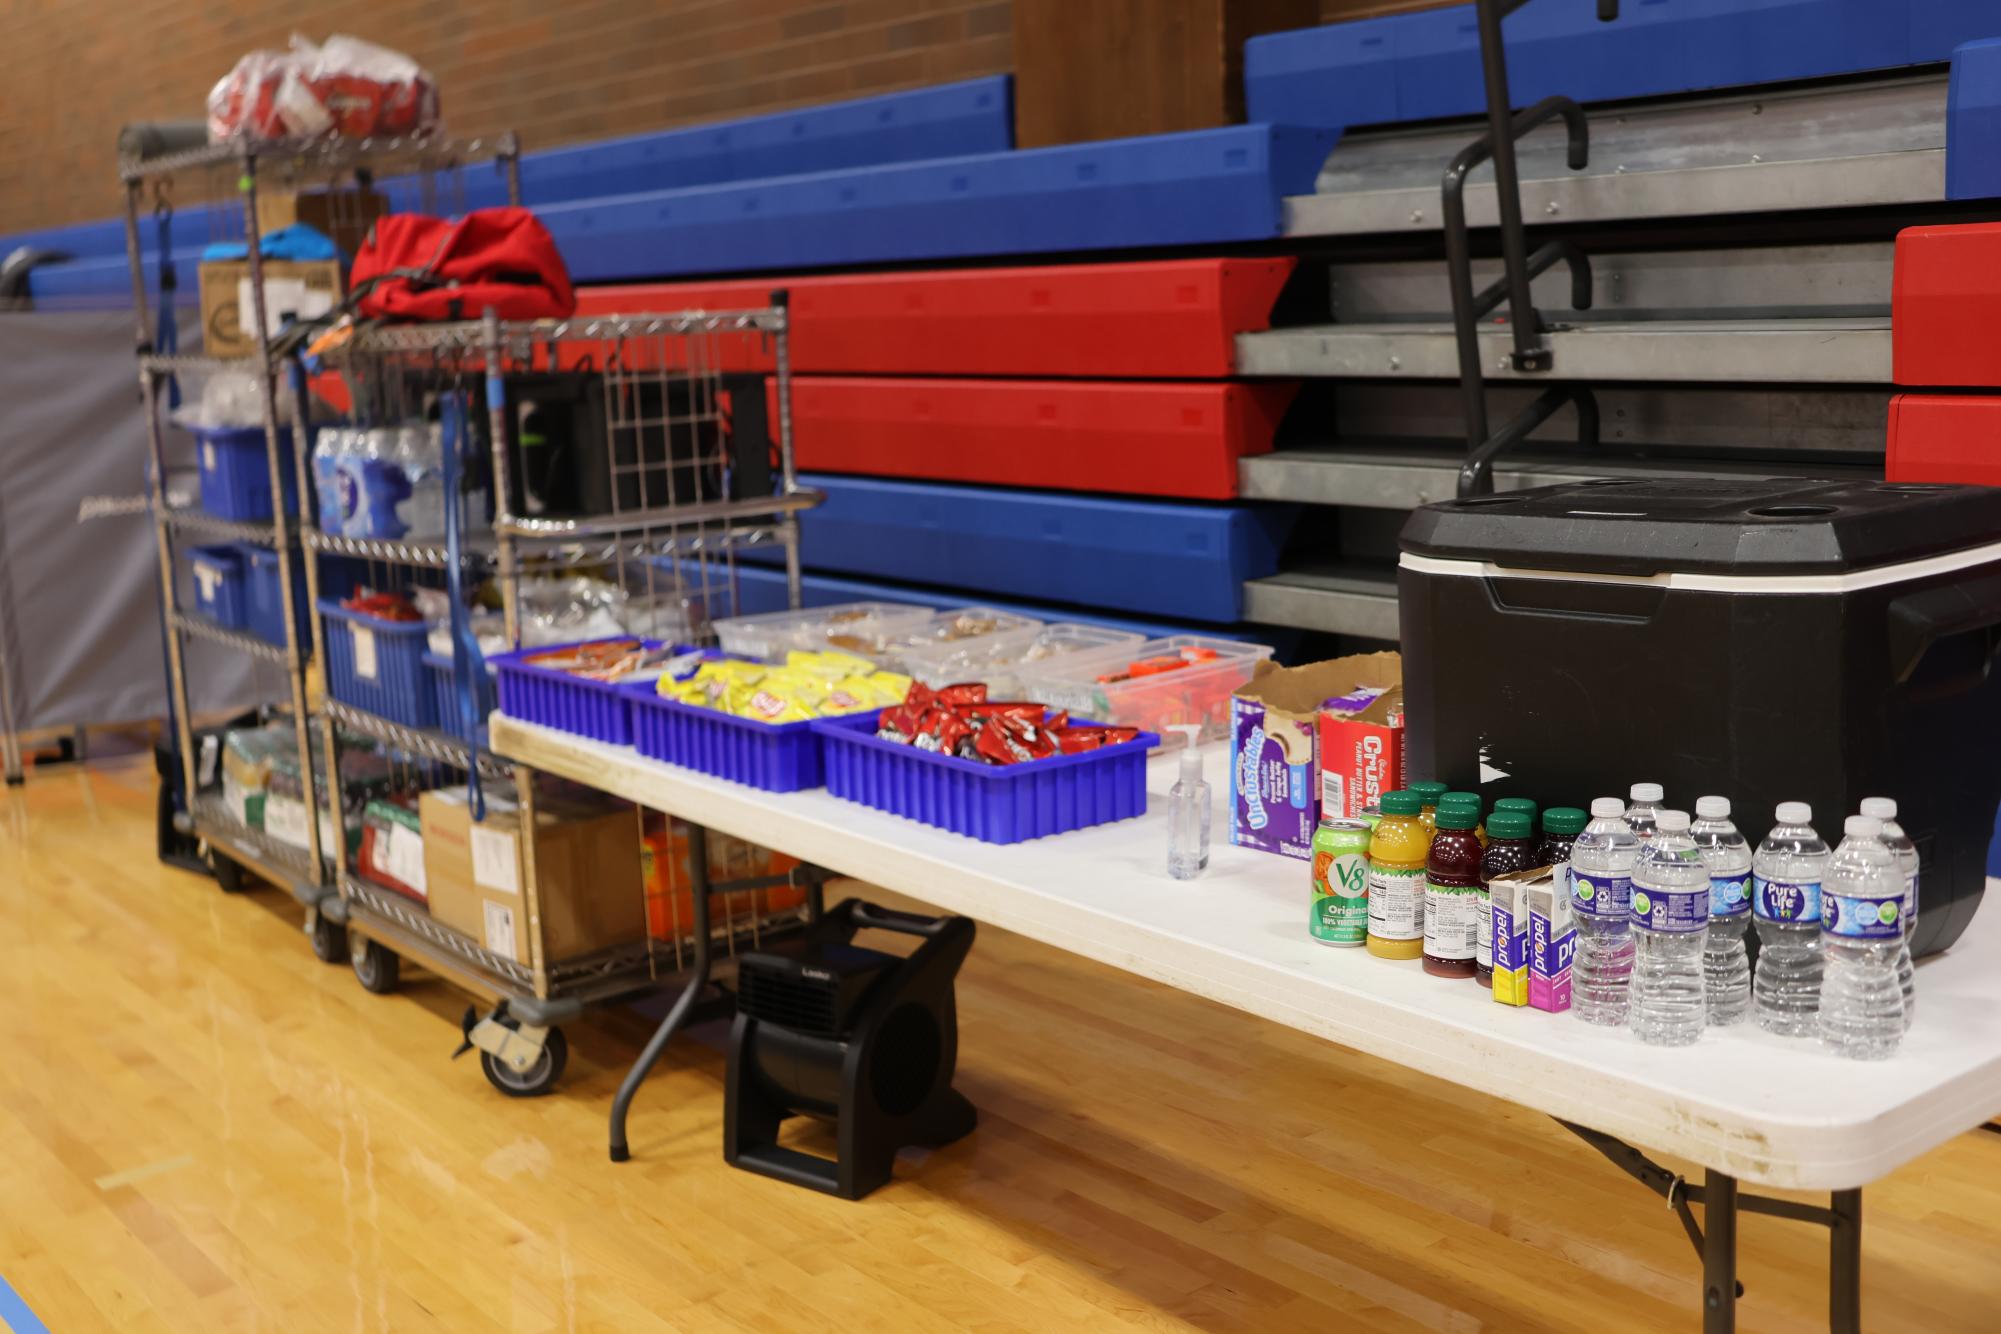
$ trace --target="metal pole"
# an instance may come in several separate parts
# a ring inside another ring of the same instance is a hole
[[[138,177],[126,180],[125,234],[137,325],[136,345],[138,353],[143,355],[152,351],[152,334],[145,290],[143,255],[138,226],[138,218],[142,184]],[[171,263],[171,256],[164,256],[162,262]],[[168,299],[163,292],[163,300]]]
[[[520,149],[518,135],[509,131],[503,138],[500,155],[506,180],[508,202],[511,207],[521,207],[520,165]]]
[[[303,369],[295,359],[287,362],[288,387],[293,405],[294,432],[293,457],[299,484],[297,490],[299,533],[317,530],[317,516],[311,508],[309,479],[311,475],[308,441],[309,402]],[[338,893],[346,870],[345,824],[342,798],[337,730],[328,719],[322,722],[322,750],[329,781],[329,806],[339,851],[335,858],[333,888]],[[318,552],[303,549],[302,543],[312,660],[324,664],[326,660],[323,623],[319,613]]]
[[[1469,450],[1477,449],[1487,441],[1489,425],[1484,388],[1484,372],[1479,345],[1479,315],[1475,307],[1470,250],[1463,195],[1466,178],[1482,157],[1483,141],[1464,150],[1449,168],[1442,194],[1449,289],[1452,299],[1465,428]]]
[[[1539,322],[1532,303],[1521,212],[1512,116],[1499,0],[1479,0],[1477,8],[1489,127],[1496,184],[1504,263],[1507,276],[1517,371],[1548,370],[1551,358],[1541,344]]]
[[[285,619],[286,659],[307,813],[307,848],[313,882],[323,886],[327,883],[319,834],[320,807],[314,786],[310,723],[305,680],[306,662],[299,643],[292,561],[292,522],[282,501],[284,493],[275,376],[270,361],[270,338],[257,211],[257,160],[254,153],[244,154],[241,181],[256,357],[258,361],[268,467],[273,499],[273,539],[278,560],[282,610]],[[334,831],[344,854],[335,860],[345,866],[343,831]],[[337,769],[327,774],[330,791],[338,782]]]
[[[1862,1323],[1860,1318],[1862,1239],[1862,1191],[1858,1188],[1832,1192],[1830,1200],[1829,1323],[1831,1334],[1860,1334]]]
[[[689,867],[695,938],[693,967],[689,981],[617,1090],[610,1115],[609,1156],[613,1162],[627,1161],[630,1156],[626,1127],[629,1107],[638,1089],[688,1017],[709,980],[711,922],[706,828],[689,826]]]
[[[151,456],[148,485],[155,527],[162,592],[161,605],[169,671],[170,702],[183,773],[183,795],[192,816],[198,792],[181,634],[177,624],[178,598],[172,536],[168,515],[165,448],[158,415],[157,394],[158,376],[144,369],[140,376],[143,407]]]
[[[782,494],[789,495],[797,491],[797,484],[792,433],[791,374],[789,347],[789,291],[776,288],[769,299],[780,316],[774,331],[774,373],[776,393]],[[802,604],[802,569],[799,549],[800,525],[796,511],[788,511],[781,517],[786,553],[786,574],[789,608],[797,610]],[[736,591],[732,588],[733,609]]]
[[[1703,1231],[1704,1293],[1703,1334],[1733,1334],[1735,1327],[1735,1305],[1737,1294],[1737,1262],[1738,1181],[1733,1177],[1710,1169],[1705,1173]]]

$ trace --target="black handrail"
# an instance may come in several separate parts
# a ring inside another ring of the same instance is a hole
[[[1600,416],[1595,395],[1589,387],[1581,385],[1556,385],[1548,388],[1531,404],[1470,452],[1460,471],[1456,493],[1459,498],[1493,494],[1493,462],[1506,449],[1525,438],[1567,403],[1574,404],[1577,413],[1579,444],[1594,450],[1600,439]]]
[[[1518,417],[1499,436],[1489,437],[1479,327],[1481,319],[1504,303],[1508,306],[1513,344],[1510,362],[1518,373],[1541,373],[1553,369],[1553,355],[1542,339],[1545,327],[1533,303],[1531,286],[1535,278],[1561,261],[1571,269],[1573,307],[1586,310],[1591,304],[1591,271],[1588,259],[1569,242],[1552,242],[1529,254],[1523,225],[1515,150],[1515,140],[1548,121],[1562,117],[1567,131],[1567,164],[1581,171],[1588,163],[1589,129],[1581,106],[1566,96],[1550,96],[1518,114],[1511,108],[1501,21],[1527,0],[1476,0],[1489,129],[1452,159],[1442,182],[1445,239],[1469,453],[1461,489],[1470,483],[1490,486],[1493,454],[1531,430],[1566,401],[1578,401],[1583,425],[1584,399],[1567,392],[1558,395],[1537,418],[1517,434]],[[1465,218],[1464,186],[1473,169],[1491,158],[1494,168],[1504,276],[1476,295],[1473,285],[1469,235]],[[1618,0],[1598,0],[1598,16],[1602,22],[1618,17]]]

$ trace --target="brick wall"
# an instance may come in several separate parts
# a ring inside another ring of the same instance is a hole
[[[248,48],[282,45],[292,30],[318,36],[341,30],[407,51],[430,68],[440,83],[448,125],[455,135],[474,136],[512,127],[531,148],[915,87],[1005,71],[1011,66],[1009,0],[345,0],[340,4],[269,0],[0,0],[8,49],[6,93],[0,96],[0,232],[109,216],[122,206],[114,168],[116,131],[125,121],[199,117],[208,88]]]
[[[114,173],[115,131],[126,121],[200,116],[207,89],[248,48],[282,45],[290,32],[347,32],[408,51],[438,76],[452,133],[469,137],[514,127],[530,148],[773,110],[1008,71],[1011,61],[1011,0],[345,0],[338,5],[305,0],[0,0],[8,51],[6,93],[0,97],[0,233],[113,215],[122,204]],[[1442,0],[1320,0],[1324,20],[1430,7]]]

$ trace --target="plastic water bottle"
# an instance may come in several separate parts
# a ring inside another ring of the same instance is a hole
[[[1591,820],[1572,847],[1570,869],[1572,904],[1576,919],[1577,945],[1572,974],[1572,1009],[1584,1022],[1615,1027],[1627,1023],[1634,948],[1629,921],[1631,877],[1640,845],[1626,821],[1624,804],[1616,797],[1600,797],[1591,802]]]
[[[1709,874],[1710,908],[1704,955],[1704,970],[1708,1025],[1725,1026],[1742,1021],[1751,1009],[1751,978],[1745,936],[1751,914],[1751,886],[1752,856],[1748,842],[1730,819],[1730,801],[1718,795],[1699,798],[1690,834]]]
[[[1897,860],[1905,882],[1906,892],[1901,921],[1903,941],[1897,963],[1904,1008],[1904,1027],[1907,1032],[1914,1017],[1914,965],[1909,944],[1918,920],[1919,857],[1914,843],[1897,821],[1898,807],[1894,799],[1879,797],[1863,799],[1859,813],[1882,821],[1882,841]]]
[[[410,538],[439,538],[445,533],[445,504],[441,459],[437,456],[436,443],[425,426],[420,424],[402,426],[396,431],[393,458],[409,487],[409,494],[396,505],[396,516]]]
[[[1897,857],[1881,842],[1882,821],[1861,814],[1845,820],[1845,839],[1831,858],[1824,883],[1822,924],[1825,964],[1817,1028],[1823,1043],[1851,1059],[1883,1059],[1895,1053],[1904,1031],[1903,1002],[1896,961],[1904,943],[1901,922],[1906,883]]]
[[[1625,810],[1625,818],[1629,827],[1643,845],[1653,837],[1657,827],[1657,820],[1664,797],[1664,789],[1659,783],[1636,782],[1629,788],[1629,798]]]
[[[341,533],[344,521],[339,479],[340,461],[348,446],[349,429],[343,426],[325,426],[318,429],[312,456],[312,470],[318,505],[318,526],[321,532],[336,535]]]
[[[1829,848],[1812,827],[1811,806],[1802,802],[1785,802],[1776,807],[1777,824],[1760,844],[1753,858],[1753,912],[1761,947],[1754,976],[1754,1011],[1759,1027],[1780,1035],[1805,1037],[1815,1034],[1822,972],[1822,953],[1820,924],[1822,885],[1830,857]]]
[[[1212,800],[1210,787],[1203,775],[1202,755],[1196,747],[1197,730],[1191,725],[1181,725],[1187,727],[1188,745],[1181,751],[1179,777],[1168,794],[1168,871],[1172,878],[1185,881],[1200,876],[1207,867]]]
[[[1630,913],[1636,949],[1630,991],[1630,1028],[1644,1042],[1667,1046],[1689,1045],[1698,1039],[1705,1024],[1706,1008],[1704,959],[1711,889],[1708,869],[1690,835],[1690,815],[1679,810],[1661,810],[1656,817],[1656,834],[1639,855],[1633,871]]]

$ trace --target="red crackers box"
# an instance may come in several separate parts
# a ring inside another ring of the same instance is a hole
[[[1365,808],[1376,804],[1384,793],[1402,788],[1405,774],[1403,697],[1400,654],[1390,652],[1343,660],[1353,664],[1357,690],[1326,700],[1319,713],[1321,813],[1357,819]]]

